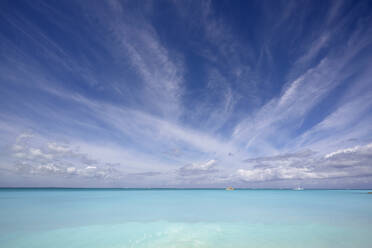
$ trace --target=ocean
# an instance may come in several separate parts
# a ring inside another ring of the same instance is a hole
[[[372,195],[366,190],[242,190],[230,191],[215,189],[0,189],[0,248],[72,248],[76,247],[103,248],[188,248],[196,247],[205,248],[306,248],[339,247],[368,248],[372,247]]]

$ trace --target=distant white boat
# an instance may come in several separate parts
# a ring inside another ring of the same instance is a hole
[[[292,190],[303,190],[305,189],[301,187],[297,187]]]

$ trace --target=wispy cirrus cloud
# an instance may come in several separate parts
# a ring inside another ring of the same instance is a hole
[[[336,3],[322,2],[322,11],[314,11],[319,7],[309,2],[299,4],[295,1],[277,4],[276,9],[269,3],[249,3],[250,8],[230,3],[226,6],[217,1],[183,2],[164,2],[162,6],[154,0],[139,4],[123,1],[93,1],[89,3],[74,1],[55,3],[41,1],[37,4],[25,3],[24,10],[11,3],[5,4],[6,10],[1,12],[1,17],[7,24],[0,32],[1,45],[0,80],[0,126],[1,170],[20,182],[19,175],[30,175],[41,182],[49,177],[65,180],[90,180],[90,185],[110,184],[118,186],[133,185],[160,186],[223,185],[236,183],[242,186],[261,185],[266,182],[276,186],[291,185],[301,181],[314,185],[341,185],[343,179],[350,185],[364,185],[368,183],[370,172],[369,145],[371,141],[371,65],[369,59],[372,47],[371,16],[365,2],[355,3],[343,1]],[[242,16],[236,11],[241,8],[248,12]],[[25,133],[32,133],[34,137],[23,137]]]

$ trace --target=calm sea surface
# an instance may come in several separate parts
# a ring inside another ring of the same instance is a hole
[[[190,248],[194,247],[227,248],[269,248],[300,248],[305,247],[314,248],[327,247],[368,248],[372,247],[372,195],[362,190],[305,190],[301,191],[285,190],[169,190],[162,189],[136,190],[114,189],[0,189],[0,248],[71,248],[75,247],[104,248],[148,247],[161,248]]]

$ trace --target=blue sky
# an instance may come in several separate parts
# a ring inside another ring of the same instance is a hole
[[[126,187],[267,187],[358,188],[372,188],[372,5],[370,1],[110,1],[4,1],[0,5],[0,186]]]

